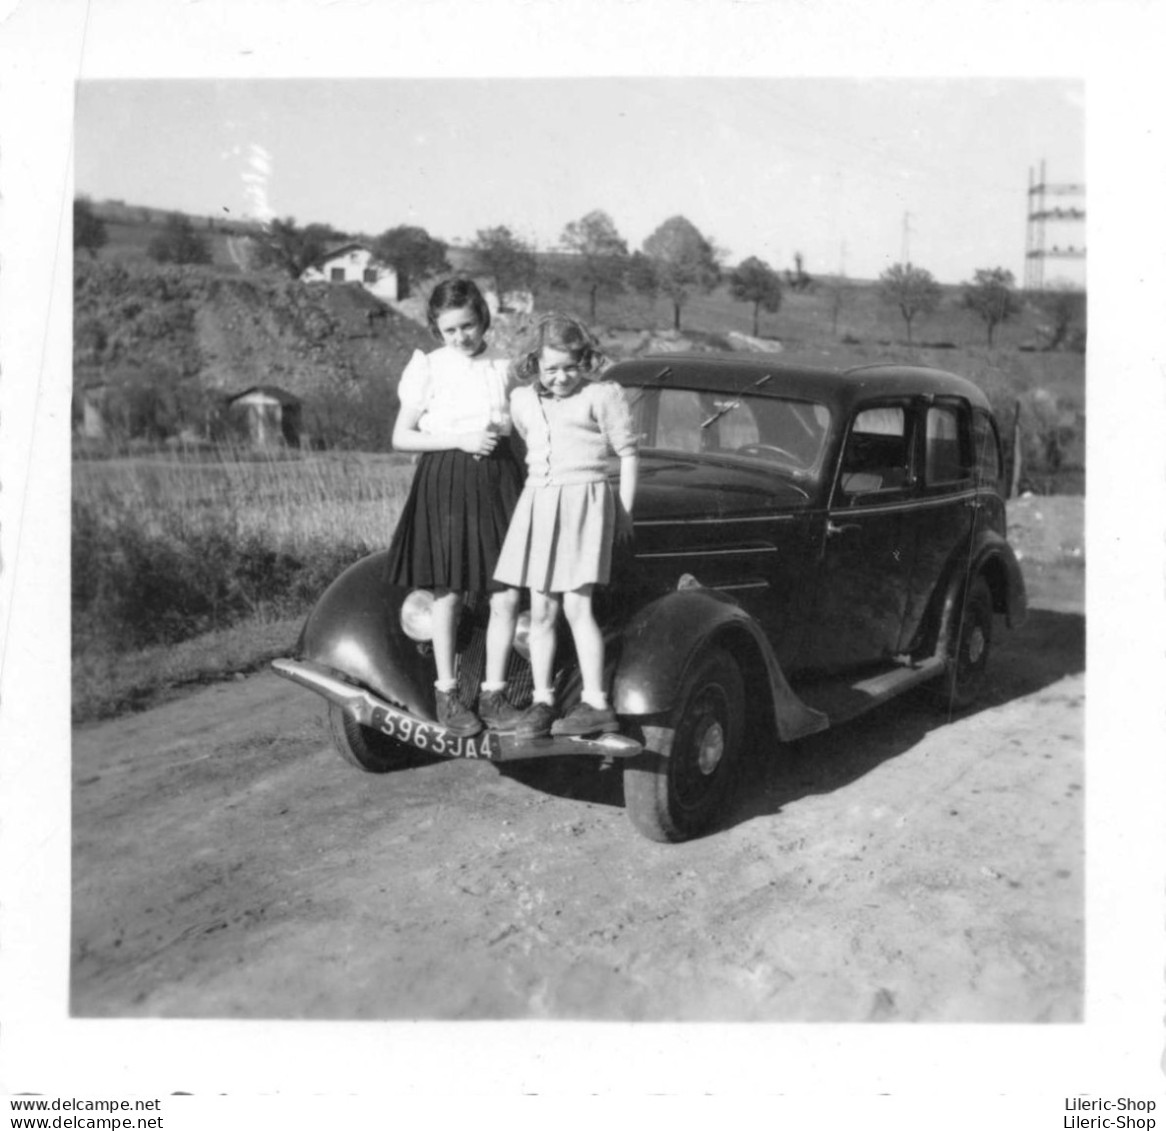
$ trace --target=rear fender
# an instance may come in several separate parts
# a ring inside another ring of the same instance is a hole
[[[378,694],[422,718],[432,718],[434,706],[431,666],[423,647],[405,635],[400,623],[400,608],[407,591],[387,584],[387,551],[379,551],[356,562],[336,578],[320,598],[304,624],[297,647],[298,658],[330,668],[343,677]]]
[[[806,706],[792,691],[760,626],[731,599],[713,590],[696,589],[671,592],[641,609],[624,628],[613,684],[613,706],[621,716],[668,717],[678,706],[677,697],[690,666],[705,649],[715,644],[726,647],[744,668],[754,662],[764,674],[764,684],[770,695],[779,738],[787,741],[826,729],[828,717]]]

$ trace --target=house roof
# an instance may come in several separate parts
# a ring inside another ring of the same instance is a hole
[[[371,255],[372,251],[366,244],[356,241],[349,241],[324,250],[318,262],[324,263],[343,254],[353,251],[366,251]]]
[[[250,395],[259,394],[267,396],[285,405],[297,405],[302,403],[301,398],[276,386],[270,385],[256,385],[236,394],[227,397],[227,404],[233,404]]]

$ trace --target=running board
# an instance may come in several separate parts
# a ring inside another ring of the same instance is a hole
[[[941,657],[936,656],[912,665],[898,665],[851,682],[836,680],[795,687],[797,694],[808,705],[827,714],[832,727],[848,721],[916,686],[937,678],[945,671],[946,661]]]

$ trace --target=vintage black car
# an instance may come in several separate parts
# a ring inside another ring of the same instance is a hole
[[[924,682],[948,710],[967,707],[983,686],[996,613],[1014,627],[1026,617],[1025,587],[1015,556],[1007,543],[1001,443],[988,401],[974,384],[956,375],[923,367],[872,365],[836,371],[714,355],[668,355],[619,362],[606,375],[628,389],[643,438],[633,543],[596,605],[607,643],[609,689],[621,733],[588,738],[551,737],[520,742],[510,733],[457,739],[435,724],[432,653],[427,640],[429,594],[386,587],[383,552],[349,567],[325,592],[303,628],[294,659],[276,660],[275,669],[328,699],[335,746],[346,759],[371,772],[385,772],[433,755],[503,761],[572,754],[622,766],[626,809],[637,829],[656,840],[684,840],[715,826],[745,757],[779,757],[783,744],[843,722]],[[459,634],[459,680],[469,702],[482,676],[487,607],[468,603]],[[568,632],[561,631],[556,679],[558,702],[567,710],[580,694]],[[521,620],[510,675],[511,696],[519,707],[529,701],[530,679]]]

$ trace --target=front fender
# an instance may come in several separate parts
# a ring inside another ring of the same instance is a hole
[[[764,673],[766,688],[771,696],[779,738],[787,741],[825,729],[830,723],[825,715],[806,706],[791,690],[769,643],[757,622],[729,598],[713,590],[695,589],[671,592],[642,608],[624,628],[613,684],[613,706],[618,714],[628,716],[666,716],[674,712],[686,672],[699,654],[713,643],[725,645],[743,667],[753,663]]]
[[[417,644],[403,633],[399,615],[401,603],[407,591],[387,584],[386,551],[379,551],[355,562],[331,583],[310,613],[302,629],[296,651],[299,658],[331,669],[425,719],[433,715],[432,675],[428,673]]]

